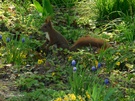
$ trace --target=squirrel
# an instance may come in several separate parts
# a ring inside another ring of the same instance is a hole
[[[41,30],[41,31],[46,32],[48,32],[48,34],[46,34],[46,38],[49,42],[49,45],[46,47],[47,51],[49,47],[55,44],[56,44],[58,48],[69,49],[67,50],[73,51],[77,51],[77,49],[87,46],[97,47],[98,48],[102,48],[102,46],[104,50],[105,49],[111,47],[111,45],[109,43],[102,39],[94,38],[90,36],[85,36],[80,38],[70,47],[69,48],[68,42],[64,37],[64,36],[54,29],[51,23],[50,18],[49,16],[45,21],[46,22],[42,25]]]
[[[50,46],[54,45],[55,43],[57,46],[57,48],[69,49],[68,41],[64,38],[64,36],[54,29],[50,20],[50,17],[49,17],[44,21],[46,22],[42,25],[41,30],[41,31],[46,32],[48,32],[46,34],[46,38],[48,42],[49,40],[49,43],[47,47],[45,48],[48,50]]]

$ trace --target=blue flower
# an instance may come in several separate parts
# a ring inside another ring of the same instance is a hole
[[[73,70],[74,72],[78,70],[77,69],[76,67],[73,67]]]
[[[91,70],[94,71],[96,71],[97,70],[95,66],[92,66]]]
[[[72,64],[71,62],[72,66],[74,66],[76,65],[76,61],[74,60],[72,60]]]
[[[97,68],[99,68],[103,65],[101,63],[98,63]]]
[[[10,38],[6,38],[6,41],[7,43],[10,42]]]
[[[104,81],[104,82],[106,85],[110,83],[109,79],[107,77]]]
[[[0,41],[2,39],[2,35],[0,35]]]
[[[25,41],[25,38],[22,38],[22,43],[26,42]]]

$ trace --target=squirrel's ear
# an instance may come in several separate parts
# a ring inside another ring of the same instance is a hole
[[[52,17],[48,16],[45,21],[47,23],[49,23],[51,18]]]

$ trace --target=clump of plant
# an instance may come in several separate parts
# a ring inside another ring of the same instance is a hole
[[[42,4],[41,5],[38,1],[34,0],[33,1],[34,7],[36,8],[38,12],[42,14],[42,16],[46,16],[54,14],[53,13],[53,9],[51,4],[49,0],[42,0]]]
[[[0,50],[2,50],[1,53],[3,57],[4,55],[3,61],[4,59],[4,63],[11,63],[19,65],[23,65],[28,64],[26,63],[30,61],[34,62],[33,59],[29,59],[30,56],[29,55],[30,53],[31,55],[32,51],[34,56],[34,53],[37,48],[38,47],[44,43],[44,40],[42,40],[41,36],[45,36],[39,32],[38,29],[39,28],[41,24],[42,18],[36,11],[33,7],[30,2],[28,3],[26,8],[21,6],[20,9],[17,7],[20,7],[16,4],[12,2],[10,4],[6,2],[8,1],[2,2],[2,12],[1,14],[2,20],[1,24],[2,23],[4,27],[2,29],[3,33],[0,33],[1,35],[1,46],[5,46]],[[34,20],[34,19],[38,19],[37,20]],[[24,2],[25,3],[28,1]],[[21,13],[20,11],[21,8]],[[40,17],[40,20],[38,20],[39,19]],[[24,15],[25,13],[25,17]],[[6,27],[6,31],[5,29]]]
[[[131,1],[127,0],[95,0],[97,9],[98,9],[99,13],[99,19],[113,19],[121,17],[124,15],[128,15],[133,16],[134,12],[135,6],[134,0],[129,0]]]
[[[61,0],[63,1],[55,0],[50,0],[52,4],[53,4],[60,8],[62,7],[69,8],[74,6],[77,1],[78,3],[78,0]]]
[[[114,95],[115,88],[110,87],[104,91],[103,88],[104,90],[107,85],[107,88],[110,84],[111,83],[109,79],[107,78],[98,78],[98,71],[100,71],[101,65],[99,62],[97,66],[94,66],[90,68],[89,65],[87,68],[82,66],[75,61],[77,60],[72,60],[71,64],[72,66],[73,67],[69,67],[69,82],[71,90],[70,92],[72,93],[69,93],[63,96],[60,96],[53,101],[66,100],[71,100],[75,101],[82,100],[86,101],[89,100],[101,100],[108,101],[113,98],[113,93]],[[102,95],[99,94],[102,93]],[[98,93],[97,91],[98,89]],[[100,70],[97,70],[98,69]]]
[[[20,88],[20,91],[28,91],[29,92],[36,89],[40,89],[44,88],[44,82],[43,84],[42,79],[45,77],[41,76],[38,76],[40,75],[26,73],[27,76],[21,76],[16,82],[16,83],[18,87],[19,90]]]
[[[117,34],[120,34],[114,37],[115,39],[116,40],[120,42],[128,42],[132,43],[133,42],[135,38],[135,33],[134,35],[135,31],[134,25],[135,23],[135,17],[133,16],[134,17],[129,16],[125,16],[124,15],[123,20],[120,24],[116,26],[116,29],[120,32]]]
[[[7,101],[19,101],[17,100],[22,101],[27,101],[32,100],[36,101],[34,100],[42,101],[49,100],[50,101],[54,98],[56,98],[56,97],[65,95],[65,92],[63,91],[57,91],[50,88],[43,87],[41,90],[41,88],[37,89],[33,90],[35,91],[29,92],[24,92],[20,93],[22,94],[22,96],[16,97],[12,97],[7,99]]]
[[[89,0],[91,1],[86,0],[88,1],[82,0],[78,2],[75,6],[76,10],[75,8],[74,14],[77,16],[75,16],[75,20],[79,27],[83,27],[83,29],[86,28],[90,29],[94,29],[96,27],[95,24],[96,22],[95,21],[97,17],[97,16],[96,12],[97,14],[96,3],[95,4],[94,0],[93,1]]]

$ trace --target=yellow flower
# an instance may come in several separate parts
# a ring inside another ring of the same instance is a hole
[[[43,60],[42,59],[38,59],[38,64],[42,64],[43,62]]]
[[[118,51],[116,54],[117,55],[121,55]]]
[[[120,62],[116,62],[116,65],[119,66],[120,64]]]
[[[68,97],[69,96],[65,95],[63,100],[65,101],[69,101]]]
[[[79,101],[84,101],[83,98],[79,95],[80,96],[76,96],[78,97]]]
[[[56,75],[55,74],[55,72],[52,72],[52,76]]]
[[[44,57],[43,61],[45,62],[46,60]]]
[[[70,55],[68,58],[68,61],[71,61],[72,59],[72,57]]]
[[[24,53],[21,57],[25,59],[26,57],[26,55]]]
[[[97,68],[98,65],[98,61],[96,59],[95,64]]]
[[[20,56],[21,58],[25,59],[27,54],[23,53],[21,53]]]
[[[62,101],[62,98],[58,98],[53,101]]]
[[[88,92],[86,92],[86,96],[89,100],[90,98],[90,96]]]
[[[73,94],[68,94],[69,98],[73,101],[77,100],[76,99],[76,96]]]

